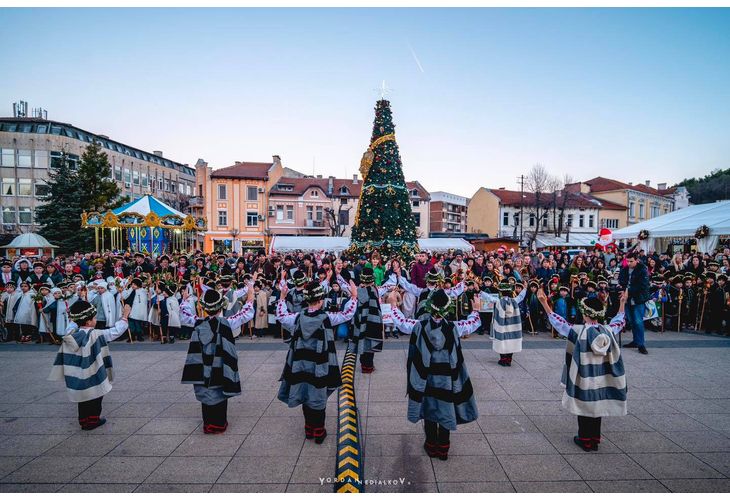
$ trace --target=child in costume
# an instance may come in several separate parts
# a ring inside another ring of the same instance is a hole
[[[328,396],[342,384],[335,346],[335,338],[334,327],[351,320],[356,311],[357,299],[351,298],[342,312],[326,312],[323,308],[325,292],[320,283],[315,281],[308,284],[305,290],[306,309],[298,313],[288,313],[287,306],[288,289],[285,284],[281,290],[281,295],[277,308],[277,318],[283,327],[292,334],[284,368],[280,379],[281,383],[277,398],[292,408],[301,405],[305,422],[305,437],[321,444],[327,435],[325,427],[325,412]],[[351,297],[357,297],[357,288],[351,280],[350,285]]]
[[[143,286],[142,278],[136,277],[131,279],[129,285],[121,294],[124,304],[129,304],[132,308],[129,318],[129,327],[131,335],[137,341],[144,341],[144,335],[143,326],[146,321],[147,323],[149,314],[148,307],[149,298],[147,288]]]
[[[498,285],[498,289],[501,295],[498,299],[484,293],[480,294],[480,299],[494,301],[494,310],[491,328],[492,342],[492,349],[500,355],[499,366],[511,366],[513,354],[522,351],[522,325],[520,315],[520,304],[526,296],[526,291],[524,287],[517,297],[513,297],[513,286],[508,283],[503,282]]]
[[[65,380],[70,401],[78,403],[78,420],[82,430],[88,431],[103,425],[107,420],[100,417],[102,409],[102,399],[112,388],[113,377],[112,362],[108,344],[126,332],[128,327],[127,319],[131,309],[130,305],[125,306],[121,318],[109,329],[96,329],[97,321],[97,312],[94,306],[84,300],[78,300],[69,308],[69,318],[71,322],[62,338],[61,344],[48,380],[54,381]]]
[[[580,303],[580,308],[583,318],[583,324],[577,325],[569,323],[553,312],[544,293],[539,292],[538,296],[551,324],[561,336],[567,337],[565,360],[561,382],[566,387],[562,399],[562,406],[578,417],[578,435],[574,437],[574,442],[585,451],[597,451],[601,438],[601,418],[605,416],[626,416],[627,387],[621,351],[617,336],[625,324],[624,315],[624,307],[628,295],[625,291],[621,296],[618,315],[610,321],[608,326],[602,324],[606,310],[604,304],[597,298],[583,298]]]
[[[182,384],[193,384],[196,398],[201,404],[204,434],[219,434],[225,432],[228,426],[227,417],[228,398],[240,395],[241,391],[237,352],[236,353],[234,330],[240,331],[240,326],[251,320],[254,316],[253,295],[253,287],[250,285],[245,305],[234,315],[225,317],[224,313],[228,300],[218,291],[208,288],[200,299],[200,304],[208,316],[201,319],[191,311],[189,303],[184,303],[180,311],[182,315],[195,323],[182,376]]]
[[[404,333],[411,334],[407,364],[408,421],[415,423],[423,419],[425,436],[424,448],[429,457],[447,460],[450,447],[450,432],[456,430],[458,425],[477,420],[478,414],[472,386],[461,349],[460,338],[477,330],[480,326],[478,298],[473,301],[473,312],[463,321],[449,321],[444,318],[451,309],[451,299],[442,289],[433,293],[429,304],[431,311],[419,320],[407,319],[397,307],[394,296],[390,298],[393,320],[397,328]]]

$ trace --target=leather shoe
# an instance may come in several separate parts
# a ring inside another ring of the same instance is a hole
[[[629,348],[636,348],[640,346],[633,341],[627,344],[623,344],[625,345],[622,347]]]
[[[648,354],[648,352],[645,346],[639,346],[638,348],[638,352],[642,354]]]

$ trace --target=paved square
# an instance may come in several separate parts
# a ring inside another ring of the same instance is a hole
[[[475,335],[464,341],[464,354],[477,399],[480,418],[453,433],[449,461],[431,460],[423,453],[422,427],[406,421],[405,372],[407,338],[391,341],[375,359],[376,372],[366,377],[357,371],[355,382],[367,492],[605,492],[730,491],[730,388],[725,381],[730,359],[730,339],[668,332],[662,335],[648,332],[649,357],[627,349],[624,354],[629,388],[629,416],[603,419],[603,441],[598,452],[584,453],[571,442],[578,423],[560,405],[562,390],[559,384],[564,344],[541,335],[525,339],[525,350],[515,355],[512,368],[500,367],[486,337]],[[45,381],[55,354],[55,348],[12,344],[0,345],[0,376],[5,383],[0,390],[0,491],[125,492],[331,492],[335,468],[336,404],[333,396],[327,408],[328,439],[320,446],[303,438],[301,410],[287,408],[275,398],[286,349],[280,342],[268,339],[238,341],[243,396],[229,400],[229,430],[222,437],[202,434],[200,407],[190,387],[179,384],[187,344],[111,344],[115,370],[114,390],[104,398],[103,412],[108,424],[91,432],[79,431],[75,404],[68,402],[63,384]],[[337,344],[341,360],[346,346]]]

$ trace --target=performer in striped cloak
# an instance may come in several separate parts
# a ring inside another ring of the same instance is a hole
[[[491,328],[492,344],[492,349],[500,355],[499,366],[511,366],[513,354],[522,350],[522,325],[519,305],[525,297],[527,289],[523,288],[517,297],[513,297],[513,287],[508,283],[504,282],[497,285],[501,296],[497,300],[490,295],[482,292],[480,298],[486,301],[494,302],[494,309]]]
[[[191,311],[189,302],[183,303],[180,314],[187,318],[185,322],[193,321],[195,325],[191,337],[181,382],[185,384],[193,384],[196,398],[201,404],[204,434],[219,434],[225,432],[228,426],[227,417],[228,398],[240,395],[241,390],[234,331],[240,331],[241,325],[251,320],[255,311],[253,304],[253,287],[249,287],[245,305],[234,315],[225,318],[224,311],[227,305],[227,299],[219,292],[209,288],[200,300],[200,304],[208,316],[200,319]]]
[[[407,363],[408,421],[415,423],[424,419],[425,444],[424,448],[429,457],[437,457],[442,460],[447,460],[450,446],[450,432],[457,430],[457,425],[477,420],[478,413],[472,387],[461,349],[460,338],[477,330],[481,324],[478,312],[480,307],[478,299],[474,299],[472,313],[463,321],[449,321],[443,318],[450,309],[452,299],[442,290],[434,292],[430,303],[431,313],[418,320],[406,318],[398,308],[395,297],[389,297],[395,326],[403,332],[411,334]]]
[[[70,307],[69,314],[71,321],[64,335],[48,380],[54,381],[65,380],[70,401],[78,403],[78,420],[82,430],[91,430],[104,424],[106,419],[100,417],[102,409],[102,399],[112,388],[113,377],[112,360],[107,344],[125,333],[128,327],[127,319],[132,308],[126,304],[121,317],[111,329],[95,329],[97,311],[93,305],[83,300],[78,300]]]
[[[544,293],[540,289],[538,296],[551,324],[560,335],[568,339],[566,347],[565,362],[561,381],[565,388],[562,400],[563,407],[578,417],[578,435],[574,437],[574,442],[585,451],[597,451],[601,438],[601,418],[605,416],[625,416],[627,412],[627,387],[620,345],[616,337],[625,324],[624,309],[628,293],[621,293],[619,312],[607,326],[602,324],[606,310],[605,305],[597,297],[580,299],[580,309],[585,323],[581,325],[572,325],[553,312]]]
[[[443,274],[435,269],[429,270],[425,279],[427,284],[426,288],[421,288],[409,282],[401,273],[400,268],[396,272],[398,276],[398,284],[406,291],[418,298],[416,309],[415,317],[420,318],[430,315],[430,301],[434,293],[438,290],[442,289],[441,287],[444,280]],[[465,289],[463,280],[456,286],[444,291],[449,297],[453,299],[459,296]]]
[[[374,369],[374,356],[376,352],[382,351],[384,331],[380,306],[380,296],[387,292],[389,284],[395,287],[395,281],[391,281],[380,287],[375,286],[374,273],[372,268],[365,267],[360,274],[360,285],[357,291],[358,306],[354,319],[354,330],[362,373],[372,373]]]
[[[287,286],[283,285],[277,308],[277,318],[285,329],[291,332],[292,336],[283,371],[280,379],[281,383],[277,398],[292,408],[301,405],[305,422],[305,437],[321,444],[327,435],[325,427],[325,410],[328,397],[342,383],[335,346],[335,335],[333,327],[351,320],[356,310],[356,299],[350,299],[342,312],[326,312],[322,309],[325,294],[321,284],[315,281],[308,283],[305,291],[306,309],[298,313],[289,313],[286,306]],[[351,280],[350,285],[350,297],[356,297],[357,286]]]

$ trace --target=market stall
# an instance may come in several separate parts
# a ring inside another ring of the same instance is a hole
[[[730,200],[706,204],[694,205],[614,231],[612,236],[616,240],[639,240],[639,248],[647,251],[656,250],[662,250],[666,248],[668,240],[680,238],[696,240],[697,250],[703,253],[708,253],[716,248],[721,237],[728,237],[730,233]]]
[[[10,244],[0,247],[5,249],[7,258],[20,257],[39,257],[48,255],[54,257],[54,250],[58,247],[49,243],[45,238],[35,233],[23,233],[14,238]]]

